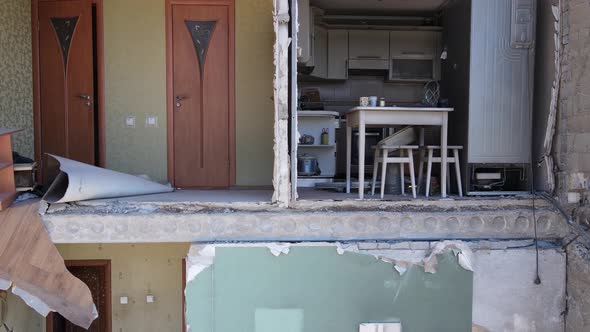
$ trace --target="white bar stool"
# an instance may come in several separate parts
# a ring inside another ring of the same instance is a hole
[[[455,167],[456,176],[459,195],[461,197],[463,196],[461,178],[460,169],[459,150],[463,149],[463,146],[456,146],[448,145],[448,151],[452,151],[452,156],[447,156],[447,163],[449,164],[453,163]],[[426,190],[425,194],[427,198],[429,195],[431,179],[432,163],[441,163],[441,156],[434,156],[434,150],[440,150],[442,147],[435,145],[427,145],[426,148],[428,152],[427,163]],[[446,180],[450,181],[448,175]],[[447,172],[449,169],[447,167]]]
[[[384,197],[385,182],[386,176],[387,164],[392,163],[400,164],[401,192],[405,196],[404,171],[404,165],[405,163],[409,164],[409,169],[411,181],[412,193],[413,197],[416,198],[416,189],[414,165],[413,152],[420,147],[416,145],[384,145],[375,147],[372,185],[371,194],[375,196],[375,190],[378,168],[380,163],[382,168],[381,173],[381,189],[380,196],[382,200]],[[390,152],[394,152],[399,150],[399,156],[389,156]]]

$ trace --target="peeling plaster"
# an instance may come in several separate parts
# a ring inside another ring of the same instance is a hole
[[[342,255],[346,252],[358,253],[366,255],[370,255],[381,261],[392,264],[401,276],[408,268],[414,265],[422,266],[427,273],[436,273],[436,266],[438,263],[436,256],[447,251],[452,251],[457,260],[459,265],[464,269],[473,272],[473,254],[470,248],[463,241],[443,241],[436,243],[430,254],[421,258],[408,259],[408,257],[394,254],[372,254],[360,250],[358,244],[337,242],[333,243],[324,242],[312,243],[280,243],[276,242],[266,243],[215,244],[209,244],[203,245],[195,244],[191,245],[187,257],[187,265],[186,270],[187,280],[187,284],[196,278],[196,276],[214,263],[215,253],[216,247],[233,247],[237,248],[250,247],[266,247],[275,258],[282,254],[288,255],[291,247],[334,247],[338,254]]]

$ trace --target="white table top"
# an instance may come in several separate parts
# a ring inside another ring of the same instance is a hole
[[[347,112],[364,111],[418,111],[441,112],[450,112],[454,110],[454,108],[430,107],[409,106],[375,107],[369,107],[359,106],[351,109]]]

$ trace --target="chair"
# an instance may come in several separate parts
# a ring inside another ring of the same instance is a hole
[[[459,195],[461,197],[463,196],[461,179],[460,169],[459,150],[463,149],[463,146],[452,146],[450,145],[447,147],[448,151],[452,151],[452,156],[447,156],[447,163],[449,164],[454,163],[457,183]],[[427,160],[426,192],[425,193],[426,197],[430,196],[429,195],[431,179],[432,163],[441,163],[441,156],[434,156],[434,150],[440,150],[442,147],[435,145],[427,145],[426,148],[428,153]],[[450,186],[450,178],[451,177],[447,176],[448,185]],[[424,161],[419,161],[422,163]],[[449,171],[449,168],[446,169]]]
[[[381,190],[380,198],[384,198],[384,194],[387,164],[392,163],[400,163],[401,186],[402,194],[405,194],[404,175],[404,164],[407,163],[410,165],[410,175],[412,183],[412,189],[413,197],[416,198],[416,192],[414,168],[413,151],[419,147],[410,144],[416,140],[416,132],[413,127],[408,126],[387,137],[382,140],[374,147],[375,151],[374,155],[373,172],[373,177],[371,193],[374,195],[379,164],[382,163]],[[395,152],[399,152],[399,156],[389,156]]]
[[[386,145],[381,147],[377,146],[375,151],[372,188],[372,195],[375,195],[375,190],[378,167],[379,163],[382,163],[381,178],[381,189],[380,196],[383,200],[384,194],[387,165],[390,163],[396,163],[400,164],[401,192],[405,196],[404,170],[404,164],[409,163],[409,169],[411,182],[412,194],[413,198],[416,198],[416,186],[413,156],[413,152],[420,147],[416,145],[412,145],[390,146]],[[399,151],[399,156],[390,156],[389,153],[395,151]]]

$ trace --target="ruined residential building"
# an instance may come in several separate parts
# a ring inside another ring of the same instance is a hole
[[[590,1],[583,0],[421,0],[411,1],[297,0],[0,0],[0,127],[24,129],[12,135],[12,150],[37,162],[37,190],[47,190],[58,173],[49,154],[140,177],[131,185],[94,170],[82,174],[117,197],[94,199],[81,198],[60,204],[54,195],[39,202],[42,223],[71,273],[89,285],[98,313],[91,331],[372,331],[372,324],[384,324],[392,331],[482,331],[586,331],[590,329],[588,203],[590,164]],[[68,331],[75,326],[56,312],[44,318],[11,290],[0,293],[0,331]],[[89,182],[62,162],[62,184],[76,193],[89,192]],[[449,147],[449,165],[435,161],[431,167],[420,161]],[[175,191],[148,195],[131,195],[151,185]],[[375,150],[391,158],[392,166],[375,168]],[[375,195],[370,194],[375,173]]]

